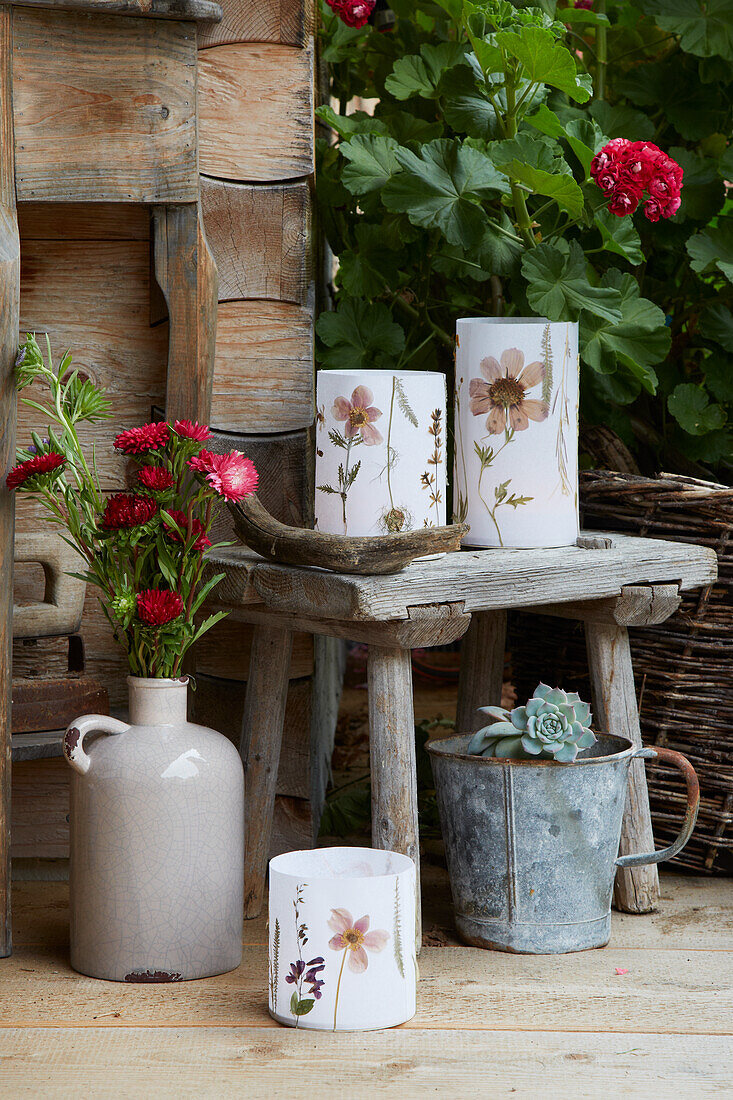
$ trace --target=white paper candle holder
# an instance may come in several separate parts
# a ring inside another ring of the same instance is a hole
[[[574,323],[522,318],[467,318],[457,320],[455,407],[454,519],[468,523],[471,529],[463,541],[466,546],[523,548],[571,546],[578,538],[578,326]]]
[[[315,514],[318,531],[356,536],[376,535],[445,524],[446,490],[446,377],[436,372],[362,370],[320,371],[317,380],[316,495]]]
[[[282,1024],[307,1029],[343,1031],[387,1028],[406,1022],[415,1014],[417,969],[415,949],[416,908],[415,895],[415,865],[409,857],[395,852],[365,848],[343,847],[290,852],[271,859],[269,868],[269,1013]]]

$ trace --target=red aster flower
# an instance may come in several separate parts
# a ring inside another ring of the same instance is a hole
[[[174,432],[181,438],[193,440],[197,442],[203,442],[211,437],[211,432],[208,426],[186,420],[176,420],[173,425]]]
[[[110,530],[131,528],[149,522],[158,511],[158,505],[151,497],[129,493],[119,493],[108,498],[101,522],[103,528]]]
[[[62,469],[66,463],[66,459],[56,452],[50,452],[45,454],[37,455],[32,458],[22,462],[11,469],[6,478],[6,485],[9,490],[13,490],[23,485],[31,479],[43,474],[51,474]]]
[[[126,430],[115,437],[114,442],[115,448],[131,455],[142,454],[166,445],[169,440],[169,429],[166,422],[157,422]]]
[[[171,488],[174,484],[173,476],[165,468],[148,465],[142,467],[138,472],[138,478],[140,483],[146,488],[152,491],[163,491]]]
[[[136,596],[137,601],[138,617],[145,623],[155,626],[163,625],[176,619],[183,613],[183,603],[178,593],[168,590],[151,589],[142,592]]]
[[[258,483],[258,474],[252,461],[237,451],[222,455],[215,455],[210,452],[203,450],[188,462],[189,467],[204,475],[209,485],[222,497],[228,501],[239,501],[256,491]]]
[[[197,552],[201,552],[211,547],[211,542],[207,536],[200,520],[194,517],[191,526],[191,535],[198,536],[193,544],[193,549]],[[187,528],[187,516],[182,510],[167,509],[168,513],[184,532]],[[177,530],[169,525],[164,519],[165,532],[168,538],[175,542],[181,543],[183,539]]]
[[[351,27],[360,28],[366,25],[376,5],[376,0],[326,0],[329,5],[345,24]]]

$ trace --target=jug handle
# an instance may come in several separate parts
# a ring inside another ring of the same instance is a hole
[[[131,728],[128,724],[108,716],[96,714],[89,714],[76,719],[66,730],[63,739],[63,753],[67,761],[79,774],[84,775],[89,771],[91,760],[90,756],[84,751],[83,742],[86,734],[93,731],[115,735],[125,732]]]
[[[631,867],[662,862],[671,858],[684,848],[690,838],[695,825],[699,809],[700,793],[698,777],[691,763],[682,754],[664,747],[658,746],[641,748],[634,753],[631,759],[643,759],[664,761],[677,767],[684,775],[687,786],[687,805],[684,822],[678,835],[670,846],[650,853],[625,855],[617,858],[615,862],[618,867]]]

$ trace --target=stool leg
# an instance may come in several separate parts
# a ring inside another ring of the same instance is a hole
[[[372,842],[374,847],[404,853],[414,860],[416,867],[416,949],[419,954],[422,942],[421,919],[420,862],[417,802],[417,785],[411,659],[411,650],[369,645],[368,655],[368,679],[372,808]]]
[[[585,630],[593,696],[594,728],[629,738],[637,747],[642,745],[628,632],[624,626],[586,623]],[[623,855],[654,850],[654,845],[646,776],[642,759],[631,764],[619,852]],[[634,868],[619,869],[615,877],[614,906],[624,912],[645,913],[657,909],[659,898],[659,882],[656,864]]]
[[[247,919],[258,916],[262,906],[272,829],[277,778],[289,681],[292,635],[290,631],[278,627],[256,626],[254,630],[240,744],[240,752],[245,772],[245,839],[244,912]]]
[[[507,618],[504,610],[474,613],[462,644],[459,679],[456,733],[474,733],[488,722],[486,717],[477,713],[477,707],[488,705],[501,705]]]

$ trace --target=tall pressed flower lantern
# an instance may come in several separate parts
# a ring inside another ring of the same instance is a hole
[[[445,524],[446,492],[446,377],[436,372],[369,370],[330,370],[319,372],[317,386],[316,473],[316,523],[319,530],[330,533],[360,536],[385,534]]]
[[[467,318],[457,320],[455,396],[454,518],[471,526],[464,542],[465,546],[527,548],[572,545],[578,538],[578,332],[576,323],[523,318]]]

